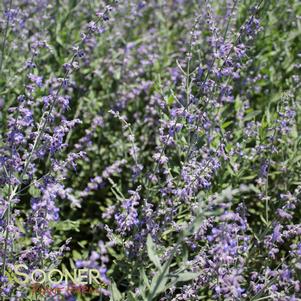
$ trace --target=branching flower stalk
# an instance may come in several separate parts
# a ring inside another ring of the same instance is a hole
[[[11,9],[12,7],[12,0],[10,0],[9,5],[9,7],[7,11],[6,23],[4,32],[3,39],[1,46],[1,51],[0,49],[1,54],[0,59],[0,73],[1,75],[4,60],[5,56],[5,52],[7,39],[9,27]]]
[[[9,229],[12,206],[11,202],[17,194],[21,184],[23,183],[24,176],[26,175],[28,168],[31,163],[34,154],[39,144],[47,126],[49,124],[52,112],[58,100],[59,94],[63,87],[65,82],[70,74],[72,68],[68,68],[65,72],[62,80],[58,88],[51,104],[48,111],[44,112],[41,117],[38,127],[37,135],[34,141],[32,149],[26,161],[25,162],[23,170],[19,178],[19,184],[14,185],[12,188],[9,183],[9,190],[7,202],[8,204],[6,212],[4,212],[4,217],[6,217],[6,226],[4,244],[4,253],[1,277],[5,276],[6,267],[7,247],[9,235]],[[73,66],[76,58],[78,58],[78,52],[85,42],[85,39],[90,36],[94,32],[90,27],[85,36],[78,45],[78,49],[76,53],[72,57],[69,63],[70,66]],[[95,21],[95,27],[100,23],[101,27],[105,19],[101,16]],[[109,12],[110,8],[107,8],[104,13],[105,17]]]

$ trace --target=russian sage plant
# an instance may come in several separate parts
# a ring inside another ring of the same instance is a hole
[[[297,0],[153,0],[93,1],[71,0],[2,0],[0,25],[0,295],[3,300],[111,300],[115,301],[188,300],[301,300],[300,154],[300,81],[301,55],[300,51],[301,5]],[[76,290],[73,283],[59,281],[59,274],[41,283],[41,276],[54,270],[96,270],[100,280]],[[16,265],[23,268],[18,271],[29,275],[37,269],[41,272],[27,282],[16,275]]]

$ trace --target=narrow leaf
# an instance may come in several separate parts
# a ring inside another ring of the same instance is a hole
[[[148,255],[150,259],[156,267],[160,270],[162,268],[161,265],[158,255],[156,253],[155,245],[152,239],[150,233],[147,238],[147,249]]]

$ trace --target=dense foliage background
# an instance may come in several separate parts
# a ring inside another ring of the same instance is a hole
[[[300,219],[301,167],[300,136],[301,2],[296,0],[148,0],[103,1],[99,0],[2,0],[0,24],[0,270],[0,295],[3,300],[220,300],[301,300],[301,232]],[[29,272],[38,268],[48,272],[54,268],[86,268],[99,270],[102,280],[92,293],[75,294],[66,290],[60,295],[34,293],[28,284],[21,285],[12,279],[15,264],[27,264]]]

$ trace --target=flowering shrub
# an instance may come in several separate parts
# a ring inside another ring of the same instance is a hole
[[[137,0],[111,1],[52,0],[3,0],[0,23],[0,192],[0,295],[3,300],[163,300],[301,300],[301,251],[300,112],[300,81],[301,55],[300,51],[301,5],[298,1],[270,0],[247,1]],[[69,283],[60,283],[57,277],[47,280],[42,290],[32,286],[41,283],[41,274],[50,274],[53,269],[85,269],[96,271],[99,279],[84,291],[68,290]],[[15,266],[26,275],[32,275],[31,284],[16,278]]]

